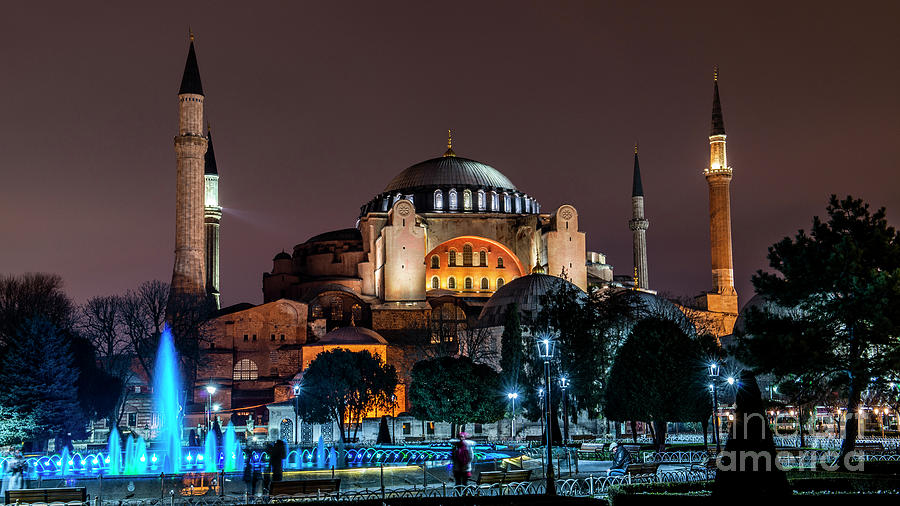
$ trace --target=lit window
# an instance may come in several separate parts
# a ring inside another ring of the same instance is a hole
[[[478,190],[477,195],[477,207],[479,211],[481,211],[485,210],[485,194],[484,190]]]
[[[471,277],[466,277],[465,280],[464,285],[464,289],[467,290],[472,290],[473,288],[473,281]]]
[[[470,190],[466,189],[463,193],[463,206],[465,210],[471,210],[472,208],[472,193]]]
[[[499,268],[503,268],[504,266],[504,262],[502,257],[498,257],[497,262],[497,267]]]
[[[526,197],[525,200],[525,212],[527,213],[531,212],[531,199]]]
[[[455,189],[451,189],[449,192],[449,209],[452,210],[456,210],[457,208],[457,193]]]
[[[313,318],[320,318],[324,317],[324,313],[323,308],[322,306],[318,304],[314,304],[312,307],[311,312]]]
[[[403,422],[402,425],[402,433],[405,435],[411,435],[411,423],[409,422]]]
[[[440,265],[439,256],[435,255],[434,254],[431,258],[431,267],[432,269],[436,269],[440,268]]]
[[[452,249],[449,252],[449,267],[453,267],[457,266],[457,254],[456,250]]]
[[[434,191],[434,209],[437,210],[442,210],[443,208],[443,196],[442,191],[439,189]]]
[[[499,197],[496,191],[491,191],[490,195],[491,205],[491,211],[498,211],[499,209]]]
[[[484,290],[488,290],[489,288],[489,282],[487,278],[482,278],[481,281],[481,289]]]
[[[487,266],[487,260],[486,251],[482,249],[479,253],[479,266]]]
[[[511,212],[511,198],[509,194],[505,193],[503,195],[504,208],[503,211],[508,213]]]
[[[463,250],[463,266],[470,267],[473,263],[473,249],[471,244],[465,244]]]
[[[414,195],[410,194],[412,195],[405,195],[405,197],[404,198],[414,204]]]
[[[498,278],[497,281],[497,289],[499,290],[504,284],[504,279],[502,278]]]
[[[355,322],[359,323],[362,319],[362,309],[359,303],[354,303],[351,308],[351,315]]]
[[[516,214],[521,213],[522,200],[520,196],[516,196],[515,199],[515,210]]]
[[[343,320],[343,303],[342,299],[338,297],[334,297],[331,301],[331,320],[339,321]]]
[[[258,367],[254,361],[247,359],[242,359],[235,365],[233,375],[233,380],[239,381],[244,380],[258,380]]]
[[[431,288],[434,289],[439,289],[440,287],[440,282],[438,277],[434,276],[431,281]]]
[[[448,280],[448,289],[452,289],[450,290],[456,289],[456,283],[455,278],[451,277]]]
[[[386,212],[389,206],[390,197],[388,196],[389,197],[385,197],[382,202],[382,212]]]
[[[427,434],[430,435],[434,435],[435,433],[435,423],[433,422],[427,422],[426,426]]]

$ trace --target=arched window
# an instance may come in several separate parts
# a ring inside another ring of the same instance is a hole
[[[490,202],[491,200],[490,209],[492,211],[499,211],[499,197],[496,191],[491,191],[490,196]]]
[[[320,318],[324,317],[324,312],[322,306],[318,304],[314,304],[311,310],[311,314],[313,318]]]
[[[457,193],[455,189],[451,189],[449,192],[449,209],[452,210],[456,210],[457,208]]]
[[[487,258],[486,251],[482,249],[479,253],[479,266],[482,266],[486,267],[487,265]]]
[[[402,197],[403,196],[399,193],[395,195],[393,200],[393,204],[396,204]]]
[[[488,290],[489,288],[489,282],[487,278],[482,278],[481,281],[481,289],[484,290]]]
[[[354,303],[351,308],[351,314],[354,321],[357,325],[361,324],[362,316],[362,309],[359,303]]]
[[[330,318],[335,321],[339,321],[343,320],[343,300],[339,297],[335,297],[331,299],[331,313]]]
[[[473,265],[473,249],[471,244],[465,244],[463,250],[463,266],[469,267]]]
[[[454,290],[455,288],[456,290],[456,282],[454,277],[450,277],[448,280],[448,289]]]
[[[233,380],[237,381],[254,380],[258,380],[258,368],[255,362],[249,359],[241,359],[235,366],[233,372]]]
[[[431,267],[432,269],[436,269],[440,268],[440,263],[439,256],[434,254],[431,258]]]
[[[442,191],[439,189],[434,191],[434,210],[443,210],[443,196]]]
[[[445,342],[452,342],[457,340],[459,332],[467,330],[467,319],[464,311],[459,307],[452,303],[445,303],[436,307],[432,310],[430,324],[432,333],[431,342],[433,344]]]
[[[504,266],[503,258],[502,257],[498,257],[497,262],[497,267],[499,268],[503,268]]]
[[[477,208],[480,212],[485,210],[485,194],[484,190],[478,190],[477,195]]]
[[[434,276],[431,281],[431,288],[434,289],[439,289],[440,287],[440,281],[438,277]]]
[[[502,278],[498,278],[496,283],[498,291],[504,284],[504,279]]]
[[[449,267],[453,267],[457,266],[457,253],[455,249],[451,249],[449,252]]]
[[[531,199],[527,197],[524,200],[525,211],[526,213],[530,213],[531,211]]]
[[[503,203],[504,201],[503,207],[504,205],[503,211],[508,213],[512,212],[511,205],[511,198],[509,194],[505,193],[503,195]]]
[[[521,196],[516,196],[515,199],[515,210],[516,214],[521,213],[522,204],[522,200]]]
[[[471,277],[466,277],[464,283],[464,289],[467,290],[472,290],[473,288],[473,281]]]
[[[465,210],[472,210],[472,194],[471,190],[467,189],[463,193],[463,206]]]
[[[386,212],[389,206],[390,202],[390,197],[388,196],[389,197],[385,197],[382,202],[382,212]]]

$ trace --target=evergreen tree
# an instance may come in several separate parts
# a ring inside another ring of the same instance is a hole
[[[415,364],[411,372],[411,382],[408,395],[411,406],[410,413],[420,419],[442,421],[458,425],[469,423],[490,423],[500,420],[505,414],[505,396],[502,389],[500,375],[489,366],[472,362],[467,356],[458,357],[441,357],[421,361]]]
[[[519,383],[520,375],[524,377],[524,369],[525,349],[523,340],[522,327],[520,320],[519,309],[517,303],[510,306],[506,315],[503,332],[501,336],[501,350],[500,365],[504,384],[509,387],[516,387]]]
[[[758,271],[752,280],[757,293],[770,303],[760,308],[751,308],[747,315],[747,335],[739,338],[738,354],[755,372],[772,374],[780,381],[796,381],[802,384],[823,385],[828,393],[846,390],[848,419],[840,462],[854,448],[858,430],[855,418],[864,389],[881,390],[900,373],[900,234],[887,223],[885,208],[870,213],[868,203],[849,197],[840,201],[832,194],[827,210],[827,221],[815,216],[809,234],[802,230],[793,238],[788,237],[770,247],[768,257],[773,272]]]
[[[0,371],[0,405],[24,415],[33,417],[34,427],[28,437],[42,442],[52,437],[68,440],[68,436],[83,437],[87,421],[79,403],[76,385],[79,375],[68,343],[63,334],[49,321],[33,317],[19,328],[13,341],[7,348]]]

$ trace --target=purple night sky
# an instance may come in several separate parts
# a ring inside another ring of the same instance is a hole
[[[750,299],[750,274],[766,265],[766,246],[809,225],[814,214],[823,214],[829,193],[851,194],[888,209],[889,220],[900,224],[900,124],[899,3],[744,3],[729,9],[720,2],[680,2],[619,6],[606,2],[410,2],[229,2],[5,3],[0,14],[0,273],[55,272],[63,275],[67,290],[79,303],[91,296],[125,292],[147,279],[171,280],[174,240],[176,96],[188,47],[188,25],[193,29],[220,174],[222,303],[261,302],[261,273],[271,269],[271,257],[320,232],[354,226],[359,208],[405,167],[444,152],[447,128],[453,128],[455,153],[493,165],[549,210],[567,202],[577,207],[589,250],[604,252],[618,275],[632,272],[630,217],[632,146],[638,139],[646,202],[651,289],[691,296],[711,287],[707,188],[701,172],[707,162],[713,65],[718,63],[730,161],[734,169],[732,200],[735,272],[741,304]]]

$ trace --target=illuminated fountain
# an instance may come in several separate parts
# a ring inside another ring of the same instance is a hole
[[[167,473],[178,473],[182,468],[181,449],[182,415],[179,394],[181,390],[181,381],[179,368],[173,340],[170,329],[166,326],[161,336],[154,369],[153,388],[154,407],[158,415],[160,425],[156,441],[156,446],[162,456],[162,462],[161,471]]]

